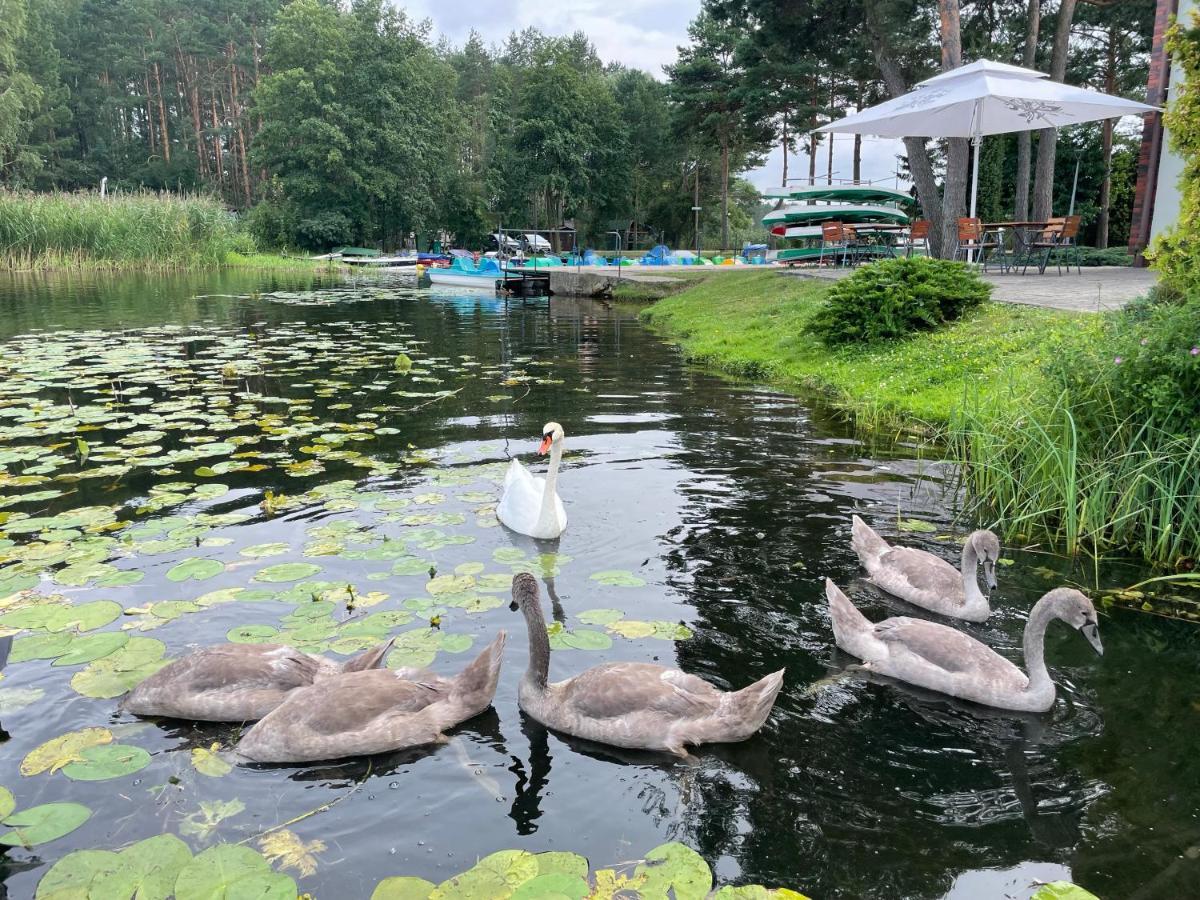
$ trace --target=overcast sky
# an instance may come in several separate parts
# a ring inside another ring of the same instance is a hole
[[[677,47],[687,43],[687,26],[699,11],[700,0],[560,0],[556,4],[539,0],[397,0],[415,20],[430,19],[436,35],[443,35],[456,45],[461,45],[474,27],[488,43],[500,45],[511,31],[535,26],[547,34],[562,35],[582,31],[588,35],[602,59],[641,69],[663,79],[663,67],[675,61]],[[863,138],[862,169],[863,180],[888,180],[888,185],[895,185],[896,155],[903,146],[897,141]],[[782,173],[782,153],[777,147],[763,167],[747,174],[750,180],[761,188],[779,187]],[[838,136],[835,141],[834,177],[849,179],[852,173],[852,136]],[[801,155],[790,158],[789,176],[807,175],[807,157]],[[818,177],[823,178],[828,167],[824,147],[818,151]]]

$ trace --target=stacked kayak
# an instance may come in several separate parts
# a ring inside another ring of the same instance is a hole
[[[870,231],[872,226],[883,226],[880,230],[909,223],[913,200],[907,193],[887,188],[869,185],[811,185],[800,187],[778,189],[766,192],[765,196],[785,201],[779,207],[763,217],[763,223],[774,235],[798,241],[801,245],[779,250],[775,259],[782,264],[815,261],[821,256],[822,224],[835,221],[854,226],[859,233]]]

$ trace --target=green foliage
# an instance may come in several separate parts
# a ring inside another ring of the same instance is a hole
[[[1083,267],[1116,266],[1131,266],[1133,259],[1125,246],[1112,246],[1103,249],[1086,246],[1079,247],[1078,263]],[[1075,259],[1074,255],[1067,255],[1069,259],[1074,263]]]
[[[1071,551],[1128,548],[1155,562],[1181,566],[1200,554],[1200,333],[1200,299],[1181,303],[1145,303],[1059,343],[1048,356],[1039,381],[1007,396],[966,405],[952,433],[952,455],[964,463],[970,496],[1011,535],[1043,534]]]
[[[810,330],[828,344],[866,343],[903,337],[916,331],[931,330],[958,319],[968,310],[988,299],[992,288],[964,264],[920,257],[885,260],[866,265],[850,276],[838,282],[830,292],[825,306],[810,322]]]
[[[102,199],[98,195],[13,193],[0,190],[0,268],[21,269],[48,267],[184,267],[222,264],[230,253],[254,248],[221,205],[210,198],[144,194],[118,195]]]

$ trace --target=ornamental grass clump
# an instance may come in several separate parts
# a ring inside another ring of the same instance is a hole
[[[1011,535],[1044,535],[1069,551],[1133,550],[1148,561],[1180,569],[1192,568],[1200,554],[1200,295],[1184,301],[1141,302],[1098,328],[1061,342],[1044,365],[1042,382],[1033,391],[964,404],[951,431],[952,456],[962,463],[968,494]]]
[[[900,338],[919,331],[929,331],[955,320],[990,297],[991,287],[965,264],[921,257],[884,260],[864,266],[834,286],[825,305],[810,320],[808,330],[827,344],[869,343]]]

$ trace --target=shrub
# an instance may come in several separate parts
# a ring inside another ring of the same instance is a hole
[[[867,265],[836,284],[830,292],[827,303],[810,321],[808,329],[828,344],[877,341],[898,338],[919,330],[931,330],[961,317],[964,312],[989,298],[991,287],[965,264],[921,257],[885,260]]]
[[[1080,246],[1078,260],[1081,267],[1118,266],[1132,266],[1133,258],[1125,247],[1110,247],[1102,249],[1088,246]],[[1073,264],[1075,260],[1074,254],[1068,253],[1063,258]]]

